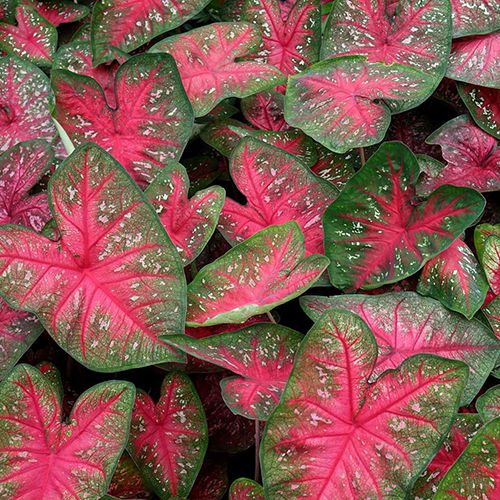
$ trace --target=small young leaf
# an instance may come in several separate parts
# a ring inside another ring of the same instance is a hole
[[[268,90],[244,98],[241,103],[241,109],[244,116],[251,124],[259,129],[274,131],[288,130],[290,127],[286,122],[284,118],[284,98],[283,94],[272,90]]]
[[[0,386],[0,451],[2,458],[0,469],[0,496],[7,498],[61,498],[68,494],[73,498],[98,498],[105,494],[113,472],[126,443],[135,392],[134,386],[130,382],[110,381],[96,385],[82,394],[73,407],[68,423],[61,422],[61,403],[49,380],[36,369],[28,365],[18,365]]]
[[[235,61],[260,47],[261,35],[257,28],[247,23],[214,23],[180,35],[169,37],[159,42],[150,49],[151,52],[167,52],[174,57],[187,93],[197,117],[206,115],[218,103],[229,96],[244,97],[282,83],[286,79],[274,66],[252,61]]]
[[[330,262],[325,256],[315,254],[305,258],[304,237],[297,223],[292,221],[278,226],[269,226],[238,245],[210,264],[202,268],[188,287],[188,298],[187,325],[192,326],[205,326],[223,323],[240,323],[255,315],[267,312],[275,307],[300,295],[317,281]]]
[[[495,235],[490,235],[486,240],[484,244],[484,250],[482,256],[483,267],[490,286],[492,290],[496,295],[500,295],[500,237]]]
[[[373,384],[367,384],[377,357],[376,343],[368,327],[360,318],[349,312],[330,310],[323,315],[309,332],[302,344],[280,403],[267,424],[261,447],[261,458],[266,496],[273,499],[310,498],[337,498],[338,492],[348,492],[348,498],[405,498],[418,476],[439,447],[449,430],[457,410],[462,390],[467,380],[467,368],[463,363],[426,355],[412,356],[396,370],[389,370]]]
[[[237,331],[228,332],[200,339],[195,339],[186,335],[175,335],[162,338],[166,343],[202,360],[209,361],[238,375],[221,380],[222,395],[229,408],[235,413],[249,418],[263,421],[267,420],[279,401],[292,367],[296,352],[303,337],[300,333],[282,326],[268,323],[254,325]]]
[[[433,192],[428,199],[419,203],[414,193],[419,170],[416,158],[402,143],[389,143],[383,144],[351,179],[337,198],[325,212],[323,219],[326,255],[331,259],[330,276],[333,285],[341,289],[376,288],[384,284],[396,282],[415,273],[430,259],[444,250],[469,226],[479,218],[485,205],[485,199],[473,189],[444,186]]]
[[[315,321],[323,312],[331,308],[348,310],[360,316],[373,332],[379,348],[379,354],[373,372],[373,377],[377,377],[386,370],[396,368],[409,356],[425,353],[465,362],[471,368],[467,385],[464,391],[462,403],[467,404],[473,399],[480,389],[494,366],[500,349],[500,343],[484,324],[476,320],[467,321],[460,315],[449,311],[435,300],[423,297],[413,292],[399,292],[374,296],[358,295],[349,295],[329,297],[305,297],[300,301],[306,313]]]
[[[244,478],[239,478],[233,482],[230,488],[229,493],[229,500],[265,500],[264,491],[261,485],[252,480]]]
[[[72,1],[66,0],[18,0],[18,4],[30,5],[34,7],[40,15],[41,15],[54,26],[58,26],[64,23],[70,23],[82,19],[87,16],[89,12],[89,8],[84,5],[79,5]]]
[[[500,3],[496,0],[451,0],[452,12],[453,34],[454,38],[466,36],[493,32],[500,29]]]
[[[500,416],[500,386],[496,386],[491,388],[479,397],[476,402],[476,406],[477,410],[481,417],[484,422],[487,422]]]
[[[153,490],[161,499],[186,498],[190,491],[201,467],[207,446],[207,426],[201,402],[189,377],[180,373],[171,373],[166,376],[162,384],[160,399],[156,405],[145,392],[139,391],[136,397],[132,418],[128,448],[129,452]]]
[[[290,125],[299,128],[329,149],[337,153],[344,153],[355,147],[368,146],[378,143],[384,136],[390,122],[391,109],[397,106],[399,111],[413,107],[427,98],[433,90],[434,78],[418,70],[396,63],[389,65],[378,62],[367,62],[363,56],[348,56],[328,60],[314,65],[304,72],[289,78],[285,102],[285,118]]]
[[[124,170],[105,151],[90,142],[77,149],[52,175],[49,186],[49,204],[61,235],[57,242],[22,226],[6,225],[0,228],[0,292],[14,307],[35,312],[44,326],[59,344],[81,363],[94,370],[110,372],[163,362],[183,360],[180,356],[158,340],[158,335],[183,331],[186,292],[184,273],[176,251],[156,215],[144,196]]]
[[[169,161],[145,192],[145,194],[155,209],[172,242],[176,246],[184,266],[195,260],[201,252],[215,231],[224,202],[225,192],[223,188],[216,186],[211,187],[199,192],[192,198],[188,200],[189,180],[185,168],[177,162]]]
[[[271,225],[295,220],[299,225],[304,235],[307,256],[314,253],[323,253],[323,234],[321,218],[326,209],[338,194],[338,190],[328,182],[316,176],[305,166],[289,154],[252,138],[246,138],[240,142],[231,157],[230,170],[233,181],[246,198],[248,204],[244,206],[227,198],[220,217],[219,228],[227,240],[234,243],[243,241],[257,232]]]

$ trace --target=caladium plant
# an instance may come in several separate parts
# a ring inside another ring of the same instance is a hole
[[[229,500],[264,500],[265,498],[263,489],[261,485],[249,479],[244,478],[240,478],[233,482],[230,488],[229,493]]]

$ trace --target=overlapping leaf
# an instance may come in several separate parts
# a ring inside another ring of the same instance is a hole
[[[142,54],[131,58],[120,67],[115,76],[115,95],[117,108],[113,109],[108,106],[101,87],[94,79],[64,70],[52,71],[52,79],[56,102],[53,114],[76,145],[89,141],[95,142],[112,154],[140,185],[144,185],[152,181],[167,160],[179,158],[190,136],[193,120],[192,110],[182,86],[174,61],[170,56],[162,54]]]
[[[472,318],[484,302],[488,288],[488,283],[480,266],[471,250],[462,240],[456,239],[448,248],[426,263],[422,270],[417,289],[420,294],[432,297],[438,300],[448,308],[461,313],[468,318]]]
[[[28,365],[18,365],[0,387],[0,450],[2,457],[0,468],[0,496],[7,498],[60,498],[69,495],[73,498],[100,497],[105,494],[112,474],[126,443],[135,390],[130,382],[110,381],[96,385],[82,394],[73,407],[68,423],[62,423],[61,400],[47,378],[36,369]]]
[[[104,497],[100,500],[105,500],[108,498],[146,498],[149,496],[150,492],[146,485],[144,480],[135,464],[128,453],[124,451],[113,474],[108,490],[108,497]]]
[[[183,271],[177,253],[149,203],[124,170],[106,153],[96,145],[87,144],[75,151],[53,174],[49,186],[49,204],[62,237],[55,242],[23,226],[7,225],[0,230],[0,294],[15,307],[35,312],[54,339],[77,360],[94,370],[113,371],[180,359],[178,355],[158,340],[158,335],[182,331],[184,326],[185,286]]]
[[[361,166],[361,159],[358,151],[353,151],[343,154],[334,153],[321,146],[317,145],[318,158],[316,163],[311,168],[312,172],[322,178],[330,182],[340,191],[342,190],[350,178],[354,175],[355,171]]]
[[[480,262],[482,263],[483,259],[484,247],[486,241],[490,236],[494,235],[500,237],[500,224],[493,225],[493,224],[484,223],[476,226],[474,230],[474,243],[477,255]]]
[[[14,55],[40,66],[50,66],[56,49],[58,36],[55,27],[39,14],[35,8],[27,5],[20,5],[16,10],[16,17],[17,27],[9,24],[0,23],[0,50],[10,55]]]
[[[0,78],[3,83],[0,87],[0,151],[4,151],[19,142],[34,139],[44,139],[50,142],[56,134],[55,128],[51,118],[49,109],[50,89],[50,82],[44,73],[32,64],[14,57],[0,58]]]
[[[233,482],[230,488],[229,493],[229,500],[265,500],[264,491],[261,485],[252,480],[244,478],[239,478]]]
[[[476,403],[476,407],[484,422],[500,417],[500,386],[496,386],[491,388],[477,399]]]
[[[171,240],[177,248],[183,264],[186,265],[193,261],[201,252],[209,240],[216,228],[220,213],[224,204],[225,194],[223,188],[216,186],[211,187],[199,192],[192,198],[188,200],[189,181],[187,173],[183,166],[176,162],[170,161],[162,170],[145,192],[147,197],[155,209]]]
[[[495,0],[451,0],[452,11],[453,37],[459,37],[478,34],[489,33],[494,31],[500,29],[500,4]]]
[[[476,320],[467,321],[460,315],[449,311],[435,300],[423,297],[413,292],[400,292],[373,296],[359,295],[349,295],[329,297],[305,297],[302,302],[305,311],[315,321],[328,308],[345,309],[360,316],[366,323],[373,333],[379,348],[378,358],[373,369],[373,377],[377,377],[387,369],[396,368],[410,356],[418,354],[431,354],[465,362],[470,368],[469,380],[463,394],[463,404],[468,404],[477,393],[488,376],[495,364],[500,347],[500,343],[483,324]]]
[[[314,175],[310,170],[291,155],[251,138],[243,139],[232,154],[230,169],[233,180],[239,189],[246,196],[247,204],[243,206],[230,199],[226,199],[220,218],[219,228],[227,239],[232,242],[241,242],[262,229],[274,224],[280,224],[293,220],[298,223],[304,235],[307,254],[323,253],[323,234],[321,218],[326,209],[338,194],[337,189],[328,182]]]
[[[500,296],[495,297],[485,305],[483,306],[482,311],[487,319],[490,326],[495,335],[500,339]]]
[[[500,295],[500,237],[495,235],[490,235],[486,240],[484,244],[484,250],[482,256],[483,267],[490,286],[492,290],[496,295]]]
[[[195,339],[186,335],[177,335],[164,337],[164,341],[186,353],[231,371],[238,375],[221,380],[222,395],[227,405],[234,413],[256,420],[267,420],[279,401],[292,367],[297,349],[303,337],[300,333],[282,326],[268,323],[254,325],[237,331],[228,332],[200,339]]]
[[[207,455],[189,496],[189,500],[222,500],[228,488],[228,472],[227,459],[223,459],[221,454],[212,456]]]
[[[173,29],[187,21],[205,7],[209,0],[184,0],[180,2],[159,2],[155,0],[98,0],[93,7],[91,31],[94,65],[112,60],[114,56],[110,48],[115,47],[124,52],[128,53],[137,48],[161,34]]]
[[[268,422],[261,447],[261,456],[266,497],[276,499],[304,498],[331,499],[343,491],[348,498],[403,498],[408,494],[413,482],[439,447],[451,426],[467,376],[467,367],[462,363],[432,356],[414,356],[406,361],[396,370],[388,371],[373,384],[367,384],[378,354],[375,341],[364,321],[349,312],[331,310],[324,314],[311,330],[302,344],[281,401]]]
[[[255,315],[267,312],[275,307],[300,295],[317,281],[329,263],[326,257],[316,254],[305,258],[304,237],[297,223],[292,221],[278,226],[270,226],[244,241],[210,264],[202,268],[188,287],[188,296],[187,325],[192,326],[205,326],[223,323],[240,323]]]
[[[162,384],[160,398],[156,405],[145,392],[138,392],[133,410],[128,450],[156,494],[162,499],[179,498],[186,498],[190,491],[201,467],[207,446],[207,426],[201,402],[189,377],[180,373],[167,374]]]
[[[444,250],[470,225],[476,221],[481,214],[485,205],[485,199],[473,189],[445,186],[431,193],[428,199],[419,203],[415,194],[415,186],[419,172],[418,164],[413,154],[402,143],[385,143],[354,176],[324,214],[323,221],[325,233],[325,253],[331,259],[330,278],[334,286],[342,289],[373,288],[402,279],[415,273],[430,259]]]
[[[14,22],[14,13],[16,5],[16,0],[0,0],[0,20],[4,21],[4,20],[10,23]]]
[[[435,500],[455,500],[459,498],[481,498],[490,499],[497,498],[500,493],[500,416],[489,423],[478,432],[464,451],[442,480],[435,496]]]
[[[454,40],[446,72],[446,76],[453,79],[477,85],[496,88],[500,87],[500,30],[492,33],[461,38]]]
[[[254,94],[243,99],[241,103],[241,108],[245,117],[251,124],[259,129],[263,130],[278,131],[290,129],[284,118],[284,97],[281,93],[271,90]]]
[[[51,217],[45,192],[30,196],[30,190],[39,182],[43,175],[47,174],[53,161],[53,154],[48,143],[42,140],[33,140],[19,143],[0,155],[0,224],[17,223],[31,227],[39,232]]]
[[[360,55],[367,56],[369,62],[383,61],[387,64],[397,63],[412,67],[434,77],[434,87],[438,84],[445,72],[451,43],[450,4],[449,0],[399,0],[395,15],[387,12],[389,2],[365,0],[338,0],[334,4],[327,22],[321,52],[322,59],[352,55]]]
[[[80,5],[68,0],[18,0],[18,3],[33,6],[37,11],[42,16],[55,26],[65,23],[70,23],[84,18],[89,12],[88,6]]]
[[[290,77],[285,100],[285,118],[290,125],[299,128],[329,149],[337,153],[344,153],[355,147],[366,146],[378,143],[384,136],[390,122],[391,109],[397,107],[399,111],[413,107],[424,100],[432,91],[434,79],[427,74],[415,69],[399,64],[386,65],[378,62],[367,62],[363,56],[346,56],[325,61],[314,65],[300,74]]]
[[[155,52],[167,52],[174,57],[185,88],[194,110],[196,116],[204,116],[220,101],[230,96],[245,97],[284,82],[284,76],[273,66],[258,62],[249,61],[237,62],[236,59],[244,56],[258,48],[261,43],[261,35],[257,28],[247,23],[215,23],[191,31],[187,33],[167,38],[157,43],[150,51]]]

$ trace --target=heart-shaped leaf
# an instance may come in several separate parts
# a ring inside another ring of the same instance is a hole
[[[51,118],[49,109],[50,89],[50,83],[44,72],[30,63],[14,57],[0,58],[0,80],[4,83],[0,87],[0,151],[4,151],[20,142],[35,139],[44,139],[50,142],[56,134],[55,128]]]
[[[500,236],[492,235],[486,239],[482,256],[483,267],[490,286],[492,290],[496,295],[500,295]]]
[[[192,326],[205,326],[223,323],[242,323],[252,316],[270,311],[271,309],[300,295],[316,282],[328,265],[328,258],[315,254],[305,258],[304,237],[297,223],[292,221],[278,226],[270,226],[247,239],[210,264],[202,268],[188,287],[188,298],[187,325]]]
[[[207,446],[207,426],[201,402],[189,377],[180,373],[171,373],[166,376],[162,384],[160,397],[157,404],[143,391],[138,392],[133,410],[128,450],[149,484],[161,499],[186,498],[202,465]]]
[[[42,16],[39,14],[35,8],[27,5],[20,5],[16,10],[16,17],[17,27],[9,24],[0,23],[0,50],[10,55],[14,55],[40,66],[50,66],[57,47],[57,42],[58,36],[56,28]]]
[[[84,5],[79,5],[74,2],[67,0],[18,0],[18,4],[30,5],[34,7],[40,15],[41,15],[48,21],[55,26],[65,23],[70,23],[82,19],[87,16],[89,12],[89,8]]]
[[[17,223],[31,227],[37,231],[41,230],[51,217],[47,202],[47,197],[44,192],[30,197],[30,191],[48,171],[53,161],[53,153],[47,142],[42,140],[34,140],[20,143],[0,155],[0,224]]]
[[[268,90],[244,98],[241,103],[241,109],[244,116],[251,124],[259,129],[263,130],[278,131],[290,129],[284,118],[284,98],[283,94],[272,90]]]
[[[35,312],[47,330],[61,346],[80,362],[91,369],[109,372],[182,359],[158,339],[158,335],[184,331],[185,281],[182,267],[177,254],[153,209],[125,171],[102,148],[90,143],[79,147],[53,174],[49,186],[49,204],[62,237],[55,242],[27,228],[14,225],[2,226],[0,232],[0,292],[14,307]]]
[[[262,33],[262,45],[252,57],[258,61],[269,63],[276,67],[286,76],[299,73],[319,60],[319,56],[321,41],[321,13],[319,0],[299,0],[293,4],[287,15],[282,16],[281,6],[282,2],[278,0],[246,0],[243,10],[243,19],[259,27]],[[281,88],[284,92],[286,86]]]
[[[477,85],[494,88],[499,86],[500,62],[500,31],[487,34],[460,38],[453,41],[451,52],[447,66],[446,75],[449,78]]]
[[[476,402],[476,406],[477,410],[481,417],[484,422],[487,422],[500,416],[500,386],[496,386],[491,388],[479,397]]]
[[[418,354],[431,354],[465,362],[471,368],[468,382],[463,394],[463,404],[468,404],[478,392],[494,366],[500,349],[500,343],[483,324],[476,320],[467,321],[460,315],[449,311],[438,302],[411,292],[400,292],[373,296],[359,295],[349,295],[329,297],[306,297],[301,299],[304,310],[315,321],[323,312],[330,308],[345,309],[361,317],[372,331],[379,347],[379,354],[371,376],[376,377],[388,369],[396,368],[410,356]]]
[[[432,500],[437,490],[439,484],[441,480],[465,449],[482,424],[478,414],[458,414],[448,435],[437,453],[427,467],[424,473],[418,478],[412,491],[415,499],[422,500]]]
[[[141,54],[131,58],[118,69],[114,81],[117,109],[111,109],[107,104],[101,87],[94,79],[64,70],[52,71],[52,80],[56,101],[54,115],[75,145],[88,141],[95,142],[108,151],[132,176],[141,186],[151,182],[167,159],[179,159],[190,136],[193,120],[192,110],[181,83],[174,61],[170,56],[162,54]]]
[[[116,48],[123,52],[129,53],[135,49],[143,45],[157,36],[179,26],[191,18],[204,8],[210,0],[184,0],[180,2],[158,2],[154,0],[98,0],[94,6],[92,14],[91,34],[93,53],[94,65],[109,61],[115,57],[111,48]]]
[[[224,204],[225,192],[223,188],[216,186],[211,187],[199,192],[192,198],[188,200],[189,180],[185,168],[177,162],[170,161],[162,170],[145,192],[145,194],[155,209],[172,242],[176,246],[184,266],[196,259],[210,239],[216,228],[221,210]]]
[[[456,84],[460,95],[476,124],[486,132],[500,140],[500,89],[495,89],[468,84],[459,83]]]
[[[430,259],[444,250],[470,225],[479,219],[485,205],[485,199],[473,189],[444,186],[431,193],[427,200],[419,203],[414,192],[419,172],[417,160],[407,147],[400,143],[384,143],[354,176],[324,214],[325,246],[326,255],[331,259],[330,278],[334,286],[342,289],[373,288],[400,280],[415,273]]]
[[[323,315],[309,332],[302,344],[280,403],[267,424],[261,447],[261,456],[266,497],[275,499],[310,498],[320,499],[335,498],[338,492],[346,492],[347,498],[404,498],[415,480],[439,447],[448,432],[457,410],[461,393],[467,378],[467,367],[462,363],[426,355],[414,356],[405,361],[399,369],[388,371],[373,384],[367,384],[378,354],[375,339],[364,322],[351,312],[330,310]]]
[[[427,74],[415,69],[395,63],[390,65],[378,62],[367,62],[363,56],[349,56],[328,60],[314,65],[302,73],[290,77],[285,100],[285,118],[290,125],[299,128],[329,149],[337,153],[344,153],[355,147],[366,146],[378,143],[384,136],[390,122],[391,108],[398,106],[399,111],[413,107],[426,98],[433,91],[434,79]]]
[[[446,123],[426,139],[429,144],[437,144],[441,146],[443,158],[448,162],[446,166],[431,175],[424,176],[419,182],[418,189],[420,193],[424,194],[445,184],[470,187],[482,192],[489,191],[495,191],[500,189],[500,150],[497,146],[497,140],[493,137],[476,126],[468,115],[462,115]]]
[[[488,289],[488,285],[483,272],[473,253],[465,243],[458,238],[448,248],[426,263],[422,270],[419,280],[417,290],[420,294],[435,298],[448,308],[461,313],[468,318],[472,318],[483,304]]]
[[[497,498],[500,493],[500,416],[480,429],[464,451],[442,480],[434,499],[439,500],[454,500],[462,498],[471,499],[479,498],[490,499]]]
[[[38,337],[43,329],[38,320],[34,315],[21,311],[17,311],[9,307],[4,301],[0,299],[0,380],[2,380],[10,371],[21,357]]]
[[[451,0],[452,11],[453,37],[462,37],[468,35],[472,35],[489,33],[500,29],[500,4],[495,0]]]
[[[337,189],[328,182],[316,176],[305,166],[289,154],[252,138],[246,138],[239,143],[231,157],[230,170],[233,181],[246,198],[247,204],[243,206],[230,199],[226,199],[220,218],[219,229],[230,242],[241,242],[266,227],[294,220],[298,223],[304,235],[307,254],[323,253],[323,234],[321,218],[326,209],[338,194]]]
[[[231,96],[244,97],[277,85],[284,82],[285,78],[275,67],[259,62],[247,61],[237,62],[236,60],[259,48],[262,36],[257,28],[247,23],[214,23],[180,35],[169,37],[157,43],[150,51],[155,52],[167,52],[174,57],[185,88],[194,110],[196,116],[206,115],[219,102]]]
[[[2,458],[0,469],[0,495],[6,498],[61,498],[68,496],[74,498],[98,498],[105,494],[113,472],[126,443],[135,391],[132,383],[120,381],[110,381],[99,384],[83,393],[73,407],[68,423],[62,423],[61,401],[48,379],[35,368],[28,365],[18,365],[0,387],[0,451]]]
[[[265,500],[264,491],[261,485],[249,479],[243,478],[239,478],[233,482],[230,488],[229,493],[229,500]]]
[[[326,25],[321,52],[322,60],[340,56],[357,55],[367,56],[368,61],[375,62],[379,61],[389,64],[397,63],[412,67],[432,76],[436,87],[444,75],[448,59],[451,41],[451,27],[450,23],[451,9],[449,0],[399,0],[395,14],[388,14],[387,9],[389,2],[385,1],[357,0],[337,0],[333,5]]]
[[[229,370],[238,375],[221,380],[222,396],[233,413],[249,418],[263,421],[268,419],[278,402],[292,368],[296,352],[303,337],[300,333],[282,326],[268,323],[254,325],[237,331],[228,332],[200,339],[196,339],[185,335],[175,335],[162,338],[165,342],[193,356]]]

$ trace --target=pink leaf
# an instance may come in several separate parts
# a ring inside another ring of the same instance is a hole
[[[304,235],[307,255],[315,253],[323,253],[323,233],[321,219],[324,212],[337,195],[337,189],[329,183],[312,174],[310,170],[290,155],[254,139],[248,138],[241,141],[231,156],[230,171],[234,182],[246,198],[247,204],[243,206],[230,199],[226,199],[219,223],[219,228],[225,237],[233,243],[243,241],[262,229],[274,224],[281,224],[293,220],[298,223]]]
[[[56,242],[21,226],[3,226],[0,231],[0,289],[2,294],[14,307],[35,312],[47,330],[61,346],[80,362],[94,370],[109,372],[180,359],[178,355],[158,340],[158,335],[184,331],[185,284],[183,271],[176,251],[145,197],[122,168],[106,153],[94,144],[86,144],[75,151],[53,174],[49,186],[49,204],[62,237]]]
[[[372,384],[367,384],[378,354],[375,341],[364,321],[349,312],[331,310],[324,314],[311,330],[302,344],[280,403],[268,422],[261,446],[263,474],[268,498],[313,498],[319,500],[334,499],[339,492],[344,492],[348,498],[404,498],[414,481],[437,450],[448,432],[457,410],[461,393],[467,379],[467,367],[462,363],[426,355],[415,356],[407,360],[396,370],[389,370]]]
[[[252,95],[243,99],[241,103],[242,111],[245,117],[251,124],[259,129],[264,130],[276,131],[287,130],[290,128],[284,118],[284,99],[283,95],[273,90],[268,90]]]
[[[207,446],[207,426],[202,405],[191,381],[187,376],[179,373],[167,374],[162,384],[160,398],[156,405],[145,392],[138,392],[133,410],[128,450],[149,484],[161,498],[186,498],[201,467]]]
[[[179,159],[190,136],[193,121],[192,110],[183,89],[173,60],[169,55],[153,54],[142,54],[131,58],[118,69],[115,79],[116,110],[108,107],[101,87],[94,79],[62,70],[52,71],[52,79],[56,102],[54,115],[76,145],[89,141],[95,142],[113,155],[139,184],[145,185],[152,181],[168,159]]]
[[[157,43],[150,52],[167,52],[174,57],[185,88],[194,110],[196,116],[206,115],[218,103],[228,97],[245,97],[284,82],[284,77],[275,67],[258,62],[248,61],[239,62],[235,60],[244,56],[258,48],[261,43],[261,37],[258,29],[247,23],[213,23],[180,35],[169,37]]]
[[[451,0],[452,10],[453,37],[462,37],[466,35],[474,35],[484,33],[489,33],[500,29],[500,4],[495,0]]]
[[[234,481],[230,487],[229,496],[229,500],[265,500],[264,491],[261,485],[249,479],[241,478]]]
[[[114,469],[126,443],[135,390],[130,382],[110,381],[96,385],[82,394],[73,407],[68,423],[61,422],[61,403],[49,380],[36,369],[28,365],[18,365],[0,387],[0,425],[2,432],[0,451],[3,457],[0,469],[0,494],[9,498],[39,499],[44,498],[61,498],[68,495],[73,498],[98,497],[104,495]]]
[[[19,4],[29,5],[33,6],[37,11],[41,15],[48,21],[55,26],[65,23],[70,23],[81,19],[85,17],[89,14],[89,8],[84,5],[80,5],[68,0],[20,0]]]

